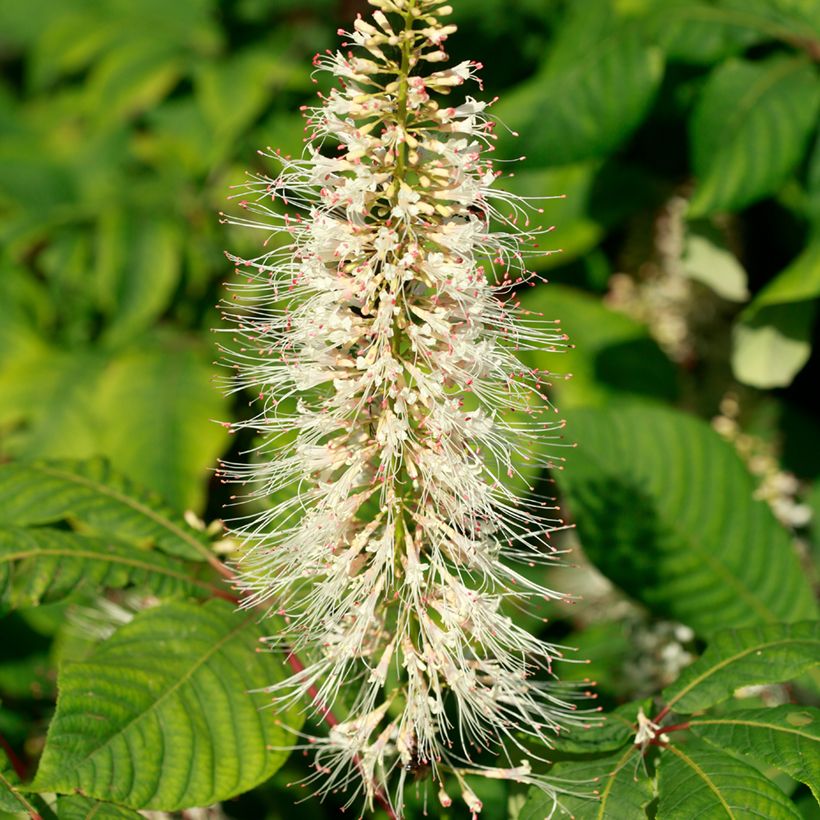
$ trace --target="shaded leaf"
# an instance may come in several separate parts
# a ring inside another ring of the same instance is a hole
[[[97,534],[112,536],[120,540],[157,545],[163,552],[190,560],[201,560],[210,554],[207,536],[191,527],[168,507],[157,494],[139,488],[116,472],[102,458],[83,462],[11,463],[0,465],[0,526],[35,526],[70,519]]]
[[[0,609],[34,606],[42,602],[58,600],[81,588],[91,591],[125,587],[131,585],[142,586],[161,597],[168,596],[213,594],[219,590],[207,583],[194,580],[188,567],[181,562],[157,552],[137,549],[132,545],[45,528],[4,528],[0,533]]]
[[[640,708],[648,709],[647,703],[636,702],[623,705],[606,714],[602,724],[588,729],[574,730],[558,736],[554,742],[555,749],[562,752],[580,754],[608,752],[619,748],[633,739],[636,731],[634,727],[637,720],[637,714]]]
[[[779,788],[753,767],[737,759],[698,742],[690,742],[680,746],[670,745],[663,751],[659,766],[659,798],[657,820],[690,820],[696,817],[705,820],[750,820],[761,817],[770,820],[799,820],[800,816],[793,804]]]
[[[567,413],[568,429],[579,445],[557,477],[587,555],[610,579],[653,610],[683,622],[703,634],[730,625],[798,620],[816,615],[813,594],[795,554],[788,534],[764,502],[753,499],[754,483],[734,449],[706,424],[683,413],[658,406],[622,401],[605,409],[583,408]]]
[[[733,711],[725,715],[693,718],[689,723],[692,731],[703,739],[716,746],[763,761],[781,770],[810,787],[816,798],[820,802],[820,710],[806,706],[784,705],[772,708]]]
[[[820,664],[820,622],[812,621],[800,623],[768,625],[721,631],[714,635],[702,657],[683,671],[677,681],[665,689],[662,694],[668,708],[674,711],[687,714],[701,711],[729,698],[742,686],[776,683],[793,679],[807,670]]]
[[[611,400],[613,391],[644,395],[673,400],[677,393],[677,379],[674,367],[650,336],[646,327],[632,319],[608,309],[595,297],[575,289],[555,284],[526,289],[521,298],[522,307],[543,315],[546,319],[557,319],[575,348],[561,355],[536,351],[522,351],[519,356],[530,365],[548,371],[573,373],[567,382],[558,377],[553,380],[558,405],[563,408],[586,405],[601,405]]]
[[[653,793],[651,782],[645,773],[635,746],[631,746],[613,755],[593,760],[559,762],[550,771],[550,776],[557,779],[556,785],[572,790],[575,794],[559,794],[559,810],[555,815],[551,813],[553,801],[539,790],[531,789],[528,800],[519,814],[519,820],[541,820],[552,816],[568,816],[583,820],[607,820],[611,818],[639,818],[644,816],[644,809],[652,799]]]
[[[569,18],[560,28],[553,50],[542,71],[506,95],[494,111],[500,120],[524,136],[519,146],[501,135],[503,155],[511,156],[523,149],[532,164],[559,165],[609,154],[622,144],[643,119],[659,86],[663,72],[663,55],[660,49],[646,42],[637,26],[618,22],[609,0],[595,0],[571,10]]]
[[[275,655],[256,652],[261,633],[256,616],[237,615],[229,604],[211,600],[202,606],[185,603],[170,603],[142,612],[99,646],[85,662],[66,662],[61,669],[56,715],[49,728],[46,745],[32,789],[63,794],[80,790],[89,797],[110,800],[129,807],[171,811],[187,807],[208,805],[245,791],[268,778],[286,759],[287,753],[268,749],[293,741],[285,726],[300,724],[295,714],[283,715],[262,708],[267,698],[249,693],[282,679],[285,673]]]
[[[741,208],[777,191],[804,155],[820,103],[820,80],[811,64],[800,58],[783,58],[776,56],[763,61],[753,62],[735,60],[724,63],[713,73],[703,90],[691,122],[692,163],[698,182],[689,208],[692,216]]]

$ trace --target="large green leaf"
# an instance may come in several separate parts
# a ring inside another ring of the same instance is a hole
[[[503,123],[523,134],[521,144],[512,142],[501,134],[503,154],[524,151],[531,162],[542,165],[560,165],[609,154],[623,143],[643,119],[659,86],[663,72],[663,55],[660,49],[645,41],[638,27],[618,20],[611,0],[591,0],[583,5],[572,7],[567,21],[560,27],[553,50],[542,71],[507,95],[494,112]]]
[[[692,730],[703,739],[716,746],[763,761],[781,770],[810,787],[816,798],[820,802],[820,710],[804,706],[783,705],[773,708],[734,711],[724,715],[693,718],[689,723]]]
[[[820,231],[810,239],[808,245],[801,255],[766,286],[743,312],[733,330],[732,366],[735,376],[742,382],[760,388],[768,388],[788,385],[808,360],[811,354],[811,334],[817,310],[817,300],[820,295]]]
[[[46,528],[5,528],[0,531],[0,610],[29,606],[60,599],[80,588],[90,592],[133,585],[143,587],[161,597],[221,593],[217,587],[194,579],[190,569],[184,563],[158,552],[137,549],[133,545]]]
[[[691,215],[701,215],[743,207],[761,198],[776,192],[804,155],[815,122],[820,99],[820,80],[814,67],[804,59],[775,56],[763,61],[755,62],[734,60],[721,64],[705,85],[691,122],[692,163],[698,182],[690,207]]]
[[[672,400],[677,393],[675,368],[651,337],[645,326],[602,305],[599,299],[575,289],[554,283],[525,290],[521,298],[522,306],[547,318],[559,320],[562,330],[567,333],[574,348],[563,355],[538,351],[524,351],[519,356],[530,365],[544,370],[571,373],[573,377],[566,381],[558,377],[552,380],[557,397],[557,404],[562,408],[586,405],[601,405],[611,400],[614,391]]]
[[[227,431],[214,421],[228,415],[227,402],[212,382],[214,370],[204,349],[180,334],[159,333],[114,355],[98,347],[66,351],[45,350],[39,358],[0,377],[11,388],[0,396],[0,418],[23,418],[27,424],[9,446],[11,455],[29,458],[87,458],[98,455],[107,457],[118,470],[160,494],[175,507],[200,510],[205,500],[206,480],[227,439]]]
[[[752,820],[759,817],[768,820],[801,820],[794,805],[778,787],[752,766],[708,746],[694,741],[681,746],[670,745],[663,751],[659,767],[659,800],[657,814],[658,820],[724,820]]]
[[[816,612],[812,591],[802,571],[788,535],[766,504],[753,498],[754,483],[734,450],[704,423],[681,412],[647,404],[621,402],[604,409],[582,408],[567,413],[569,433],[578,443],[558,477],[587,555],[611,580],[652,609],[687,624],[704,635],[721,627],[812,618]]]
[[[207,536],[190,526],[164,503],[157,494],[141,489],[115,471],[102,458],[83,462],[8,463],[0,466],[0,526],[33,526],[69,520],[92,532],[146,545],[155,544],[163,552],[190,560],[202,560],[210,555]]]
[[[139,217],[123,209],[112,208],[101,218],[97,239],[97,262],[96,277],[101,305],[111,318],[103,336],[108,343],[118,343],[131,338],[148,327],[167,309],[180,278],[181,234],[173,220]]]
[[[550,776],[556,778],[556,785],[575,794],[559,794],[560,811],[556,816],[568,816],[583,820],[608,820],[612,818],[637,819],[645,816],[644,807],[651,801],[653,794],[651,782],[645,773],[635,747],[631,745],[615,754],[594,760],[566,761],[555,765],[550,771]],[[517,820],[540,820],[554,816],[551,812],[553,801],[534,787]]]
[[[764,37],[763,33],[747,26],[748,19],[720,8],[709,2],[698,2],[694,0],[656,0],[646,21],[647,31],[664,50],[669,60],[701,65],[714,63],[739,53]]]
[[[141,815],[127,808],[109,803],[98,802],[79,795],[60,796],[57,801],[57,814],[58,820],[140,820]]]
[[[685,714],[699,712],[731,697],[735,690],[743,686],[774,683],[789,680],[820,664],[820,623],[815,621],[801,623],[768,625],[721,631],[714,635],[702,657],[683,671],[677,681],[665,689],[662,694],[668,709]]]
[[[100,452],[111,456],[112,462],[130,477],[158,492],[176,508],[200,508],[204,501],[205,482],[225,446],[227,435],[225,428],[216,422],[224,419],[227,413],[226,402],[213,382],[213,369],[201,351],[181,339],[171,338],[164,344],[131,351],[112,362],[98,396],[99,407],[105,418],[117,419],[100,430]]]
[[[299,724],[296,714],[280,714],[264,709],[265,696],[249,694],[282,679],[285,673],[275,655],[257,652],[261,631],[255,615],[238,614],[226,603],[212,600],[201,606],[188,603],[171,603],[143,612],[100,645],[85,662],[66,662],[60,671],[58,703],[33,790],[66,794],[78,790],[88,797],[113,801],[129,807],[171,811],[187,807],[208,805],[246,791],[269,777],[287,758],[286,752],[270,750],[293,741],[286,727]]]

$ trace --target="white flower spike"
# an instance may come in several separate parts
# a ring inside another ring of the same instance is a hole
[[[271,154],[282,166],[278,177],[252,176],[238,196],[249,217],[225,219],[285,239],[255,258],[230,257],[242,274],[224,311],[235,341],[226,352],[234,371],[233,389],[254,389],[260,409],[252,420],[234,425],[262,434],[249,465],[223,463],[223,479],[254,487],[243,497],[268,501],[265,511],[233,524],[244,545],[238,576],[246,607],[267,607],[277,623],[268,647],[299,658],[294,675],[268,689],[280,707],[309,698],[317,715],[338,714],[327,737],[306,739],[315,754],[313,781],[321,793],[346,789],[372,807],[375,797],[401,817],[405,781],[424,776],[443,807],[457,794],[476,815],[482,806],[465,778],[479,774],[539,785],[550,794],[560,790],[530,766],[557,731],[590,722],[572,703],[573,689],[554,680],[552,666],[566,649],[541,641],[516,624],[508,612],[516,604],[566,596],[542,587],[519,568],[559,560],[549,535],[565,526],[548,500],[531,493],[524,500],[511,488],[525,459],[532,468],[556,466],[542,444],[561,435],[544,392],[548,373],[527,369],[514,355],[520,349],[562,350],[566,339],[556,325],[520,310],[514,291],[534,279],[525,261],[542,229],[528,227],[538,205],[494,187],[499,174],[487,158],[495,139],[486,104],[472,98],[448,107],[445,95],[476,76],[481,66],[470,61],[445,69],[444,43],[456,27],[442,23],[452,9],[440,0],[369,0],[378,10],[343,35],[354,50],[318,54],[314,64],[340,81],[315,108],[306,109],[309,138],[303,159]]]

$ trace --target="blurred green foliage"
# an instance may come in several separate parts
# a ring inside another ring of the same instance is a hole
[[[547,630],[591,657],[605,705],[658,693],[668,679],[632,680],[623,669],[636,663],[634,632],[673,617],[695,630],[686,650],[696,654],[718,626],[741,627],[814,617],[815,559],[820,552],[820,367],[816,319],[820,290],[820,0],[453,0],[459,33],[450,40],[452,57],[483,61],[487,97],[498,95],[498,158],[528,157],[505,184],[532,196],[567,195],[545,203],[544,220],[557,228],[545,238],[540,271],[557,282],[521,293],[525,307],[561,320],[576,348],[564,358],[531,353],[528,364],[555,371],[555,403],[569,411],[570,435],[580,443],[557,478],[589,559],[622,592],[571,609],[557,605]],[[106,458],[123,478],[110,486],[151,488],[150,510],[192,510],[207,519],[219,516],[227,494],[210,475],[217,456],[242,449],[218,423],[247,415],[248,396],[224,397],[212,382],[218,373],[210,328],[220,322],[214,306],[231,271],[221,252],[250,241],[220,226],[217,213],[245,170],[265,167],[254,151],[268,145],[299,153],[304,127],[297,108],[313,96],[310,61],[366,3],[348,0],[2,0],[0,18],[0,460]],[[43,575],[35,585],[15,588],[15,603],[61,599],[40,609],[24,608],[0,621],[0,700],[0,733],[35,761],[53,707],[55,666],[69,639],[62,633],[66,589]],[[119,509],[88,513],[88,499],[65,485],[37,483],[49,493],[7,500],[0,523],[26,527],[66,520],[86,538],[113,526],[126,542],[157,536]],[[293,817],[284,784],[302,769],[291,760],[275,779],[226,807],[231,817]],[[481,794],[488,816],[537,817],[504,783],[488,783]],[[629,811],[642,811],[652,796],[644,780],[618,784]],[[814,816],[809,789],[792,781],[787,789],[806,817]],[[87,816],[79,798],[60,802],[59,817]],[[88,481],[110,483],[98,461],[79,472]],[[337,807],[310,803],[299,816],[336,816]],[[15,804],[0,782],[0,818]],[[719,430],[737,452],[704,423],[720,412]],[[712,761],[716,751],[692,745],[695,758]],[[596,773],[612,766],[607,756],[589,764]],[[675,816],[666,797],[657,816]],[[573,589],[568,570],[555,584]],[[455,806],[440,817],[463,817]],[[812,699],[818,684],[803,681]]]

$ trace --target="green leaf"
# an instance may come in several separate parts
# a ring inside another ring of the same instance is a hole
[[[763,33],[747,26],[750,18],[728,12],[709,3],[692,0],[660,0],[647,18],[646,25],[649,36],[663,48],[668,60],[701,65],[707,65],[737,54],[765,37]]]
[[[155,41],[140,38],[119,45],[96,63],[86,85],[86,104],[89,111],[103,124],[110,124],[148,109],[162,99],[179,79],[182,66],[173,44],[160,40]]]
[[[813,66],[802,58],[774,57],[756,62],[732,60],[720,65],[706,83],[691,122],[692,163],[698,182],[690,207],[690,215],[697,216],[741,208],[777,191],[804,156],[820,104],[820,81]]]
[[[561,408],[607,404],[615,391],[672,400],[677,396],[677,379],[674,367],[650,336],[646,327],[632,319],[605,307],[599,299],[575,289],[555,284],[549,284],[525,290],[521,299],[522,306],[549,319],[557,319],[575,348],[562,355],[537,351],[524,351],[520,355],[530,366],[554,372],[569,372],[573,377],[567,381],[557,378],[553,380],[557,403]]]
[[[282,715],[263,708],[268,698],[250,693],[283,679],[285,672],[274,654],[256,652],[262,634],[255,615],[237,614],[228,603],[211,600],[201,607],[190,603],[169,603],[143,612],[100,645],[85,662],[66,662],[60,672],[58,700],[33,790],[65,794],[79,790],[88,797],[109,800],[133,808],[169,811],[215,803],[246,791],[270,777],[286,759],[288,753],[269,749],[293,742],[286,728],[301,723],[295,712]]]
[[[814,598],[787,533],[766,504],[753,498],[754,483],[734,449],[706,424],[686,414],[659,406],[623,401],[604,409],[582,407],[567,414],[569,433],[579,444],[557,477],[587,556],[615,583],[656,612],[683,622],[702,634],[727,626],[797,620],[816,616]]]
[[[123,588],[130,585],[143,586],[159,597],[191,595],[218,592],[218,588],[204,582],[194,580],[189,568],[181,562],[157,552],[138,549],[131,545],[45,528],[7,528],[0,531],[0,610],[31,606],[60,599],[79,589],[95,592],[101,589]]]
[[[500,133],[500,151],[505,157],[523,151],[531,162],[542,165],[558,165],[609,155],[626,140],[643,119],[660,84],[664,66],[662,50],[645,41],[637,26],[617,21],[611,3],[606,0],[593,0],[572,9],[567,21],[560,27],[553,50],[542,71],[507,95],[494,111],[500,121],[523,134],[521,144],[516,144]]]
[[[58,820],[140,820],[141,815],[127,808],[109,803],[98,802],[78,795],[60,796],[57,801],[57,812]]]
[[[741,382],[760,388],[787,386],[811,356],[811,334],[817,310],[817,299],[820,295],[820,233],[815,233],[803,253],[764,288],[744,311],[733,329],[732,367],[735,375]]]
[[[618,749],[633,739],[636,731],[635,726],[639,709],[643,707],[646,712],[649,706],[641,701],[623,705],[604,716],[604,722],[599,726],[594,726],[588,729],[576,730],[558,736],[554,742],[554,748],[563,753],[584,754],[608,752]]]
[[[635,746],[631,745],[612,756],[592,760],[560,762],[550,770],[550,776],[556,778],[556,785],[576,793],[559,795],[559,803],[562,813],[580,820],[608,820],[612,818],[640,818],[645,816],[644,809],[651,800],[653,795],[651,782],[645,773]],[[519,815],[519,820],[543,820],[551,815],[553,801],[534,787]]]
[[[116,472],[102,458],[83,462],[8,463],[0,466],[0,526],[35,526],[69,520],[97,534],[146,545],[154,544],[165,553],[190,560],[202,560],[211,554],[206,535],[194,529],[167,507],[157,494],[139,488]]]
[[[212,382],[214,371],[201,350],[182,338],[170,337],[162,344],[129,351],[112,362],[98,396],[98,407],[105,418],[117,419],[115,423],[105,425],[100,431],[99,452],[109,455],[119,469],[141,484],[158,492],[176,508],[200,510],[204,502],[206,483],[228,437],[227,430],[215,420],[223,420],[228,413],[224,397]]]
[[[112,319],[104,334],[105,341],[115,344],[128,340],[151,325],[168,307],[179,281],[182,237],[174,221],[142,219],[122,209],[112,209],[101,218],[98,238],[97,277],[103,307]]]
[[[735,302],[745,302],[749,297],[746,272],[736,257],[727,247],[717,231],[709,230],[703,226],[690,231],[686,237],[683,256],[681,262],[683,272],[690,278],[704,284],[724,299]]]
[[[774,683],[789,680],[820,664],[820,622],[812,621],[800,623],[768,625],[721,631],[714,635],[702,657],[683,671],[677,681],[665,689],[662,694],[668,708],[679,713],[688,714],[701,711],[730,698],[737,689],[743,686]]]
[[[12,813],[17,812],[26,811],[26,807],[19,794],[14,787],[19,781],[16,775],[7,764],[7,760],[2,750],[0,750],[0,812],[7,812]]]
[[[657,820],[691,820],[697,818],[704,820],[751,820],[756,817],[771,820],[799,820],[800,816],[793,804],[780,789],[753,767],[737,759],[700,743],[692,741],[682,746],[671,745],[664,749],[659,766],[659,798]]]
[[[784,705],[780,707],[734,711],[726,715],[693,718],[689,723],[692,731],[704,740],[718,747],[763,761],[781,770],[810,787],[816,798],[820,802],[820,709],[804,706]]]

